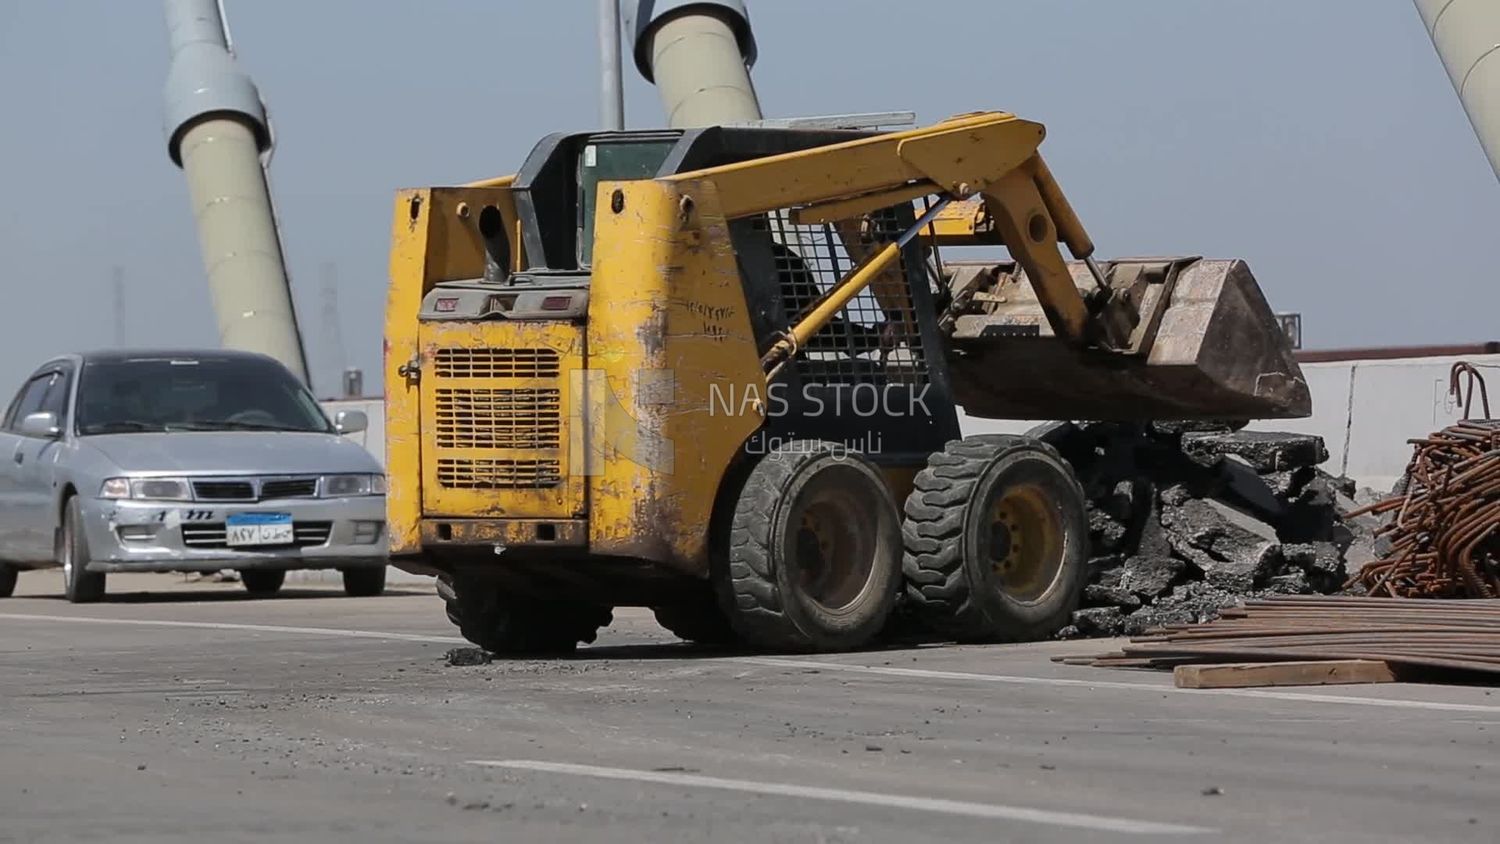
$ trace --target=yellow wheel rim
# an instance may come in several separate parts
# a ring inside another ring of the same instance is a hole
[[[792,530],[792,548],[796,556],[801,590],[810,599],[832,613],[852,605],[861,595],[869,582],[876,558],[878,544],[875,533],[867,524],[869,503],[838,471],[825,472],[825,482],[812,484],[807,488]]]
[[[994,500],[988,511],[987,524],[981,526],[983,541],[988,545],[988,561],[1003,591],[1016,600],[1030,603],[1043,596],[1055,581],[1062,566],[1064,542],[1061,518],[1056,508],[1042,489],[1032,485],[1018,485],[1004,490]]]

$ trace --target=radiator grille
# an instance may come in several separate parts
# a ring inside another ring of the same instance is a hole
[[[561,429],[561,397],[559,389],[438,389],[435,396],[437,446],[447,448],[522,449],[550,449],[560,447]]]
[[[299,478],[298,479],[270,480],[262,482],[260,495],[260,499],[302,498],[315,497],[317,489],[317,478]]]
[[[554,378],[560,375],[560,357],[557,351],[549,349],[511,348],[444,348],[437,351],[434,361],[436,376],[453,378]]]
[[[257,482],[253,479],[232,479],[198,480],[192,482],[195,498],[200,501],[250,501],[292,498],[311,498],[317,495],[318,476],[292,478],[276,478]]]
[[[249,501],[255,500],[255,492],[253,484],[249,481],[195,481],[193,485],[195,497],[199,500]]]
[[[208,549],[221,549],[228,548],[226,526],[222,523],[183,525],[181,529],[183,545],[191,548]],[[295,522],[293,527],[295,547],[311,547],[324,545],[329,541],[332,526],[330,522]],[[255,550],[253,546],[246,550]]]
[[[437,462],[438,481],[442,486],[454,489],[486,490],[550,488],[561,484],[561,467],[559,461],[543,459],[478,459],[440,458]]]

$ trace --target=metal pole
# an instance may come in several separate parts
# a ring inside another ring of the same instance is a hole
[[[117,265],[113,267],[112,278],[114,341],[115,348],[121,348],[125,347],[126,332],[125,311],[126,307],[125,276],[125,269],[121,266]]]
[[[334,373],[343,373],[347,366],[347,354],[343,343],[341,331],[341,312],[338,300],[338,277],[337,266],[332,263],[324,263],[321,268],[322,294],[322,326],[324,351],[332,360]]]
[[[599,29],[598,33],[601,71],[600,110],[601,127],[607,131],[619,131],[624,129],[624,103],[619,0],[599,0]]]
[[[1496,175],[1500,178],[1500,4],[1490,0],[1414,0],[1419,12]]]

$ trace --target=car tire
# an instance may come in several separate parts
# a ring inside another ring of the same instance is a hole
[[[19,570],[15,567],[4,563],[0,563],[0,598],[7,598],[13,595],[17,583]]]
[[[899,509],[881,471],[864,456],[827,441],[794,441],[767,454],[750,472],[735,502],[725,549],[713,572],[721,607],[737,635],[751,647],[779,651],[812,652],[845,651],[865,646],[879,634],[892,610],[899,587],[902,548]]]
[[[274,595],[280,591],[285,581],[286,571],[282,570],[244,570],[239,573],[244,589],[251,595],[257,597],[268,597]]]
[[[1029,437],[986,435],[955,441],[929,459],[905,505],[903,571],[909,604],[929,627],[961,642],[1032,641],[1049,636],[1068,623],[1079,602],[1087,572],[1089,533],[1085,496],[1071,468],[1052,446]]]
[[[65,596],[68,601],[74,603],[88,603],[100,601],[106,591],[106,574],[85,571],[90,558],[83,523],[81,502],[76,496],[66,502],[60,542],[60,561],[63,567]]]
[[[386,570],[384,566],[374,568],[346,570],[342,572],[343,583],[346,595],[353,597],[370,597],[377,596],[383,593],[386,583]]]

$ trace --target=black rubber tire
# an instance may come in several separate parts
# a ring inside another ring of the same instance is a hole
[[[7,598],[13,596],[18,579],[19,569],[9,564],[0,563],[0,598]]]
[[[566,655],[573,652],[579,643],[595,642],[599,630],[612,622],[612,608],[568,602],[542,602],[510,599],[494,585],[479,581],[467,582],[460,578],[454,582],[454,599],[445,601],[448,617],[468,641],[494,654],[514,656]]]
[[[721,606],[737,636],[752,648],[784,651],[819,652],[847,650],[864,646],[881,633],[900,587],[901,538],[899,509],[881,471],[864,456],[823,441],[793,441],[769,453],[749,472],[734,502],[727,542],[714,567],[713,578]],[[822,508],[816,521],[841,532],[837,537],[846,553],[820,553],[853,561],[860,569],[848,574],[839,592],[858,587],[849,598],[840,594],[831,605],[809,591],[806,542],[809,535],[821,550],[821,537],[804,528],[812,507]]]
[[[59,560],[63,564],[65,596],[71,603],[88,603],[100,601],[106,592],[106,574],[86,572],[85,567],[90,558],[82,524],[81,503],[77,497],[69,499],[65,506]]]
[[[1085,495],[1072,469],[1051,445],[1027,437],[986,434],[948,443],[943,452],[931,456],[927,467],[916,476],[915,487],[905,504],[903,573],[906,597],[921,619],[934,630],[962,642],[1031,641],[1047,638],[1072,621],[1087,575],[1089,532]],[[988,549],[995,528],[991,510],[1007,490],[1030,489],[1054,512],[1045,514],[1060,546],[1044,565],[1056,564],[1055,574],[1036,593],[1021,600],[1007,591]]]
[[[244,570],[239,573],[243,587],[250,595],[258,597],[267,597],[272,596],[279,592],[285,582],[286,570]]]
[[[719,646],[734,644],[738,639],[726,616],[716,602],[711,599],[707,602],[668,605],[652,608],[658,624],[681,639],[700,645]]]
[[[346,595],[353,597],[372,597],[381,595],[385,591],[386,581],[386,567],[380,567],[343,570],[342,574],[343,584]]]

